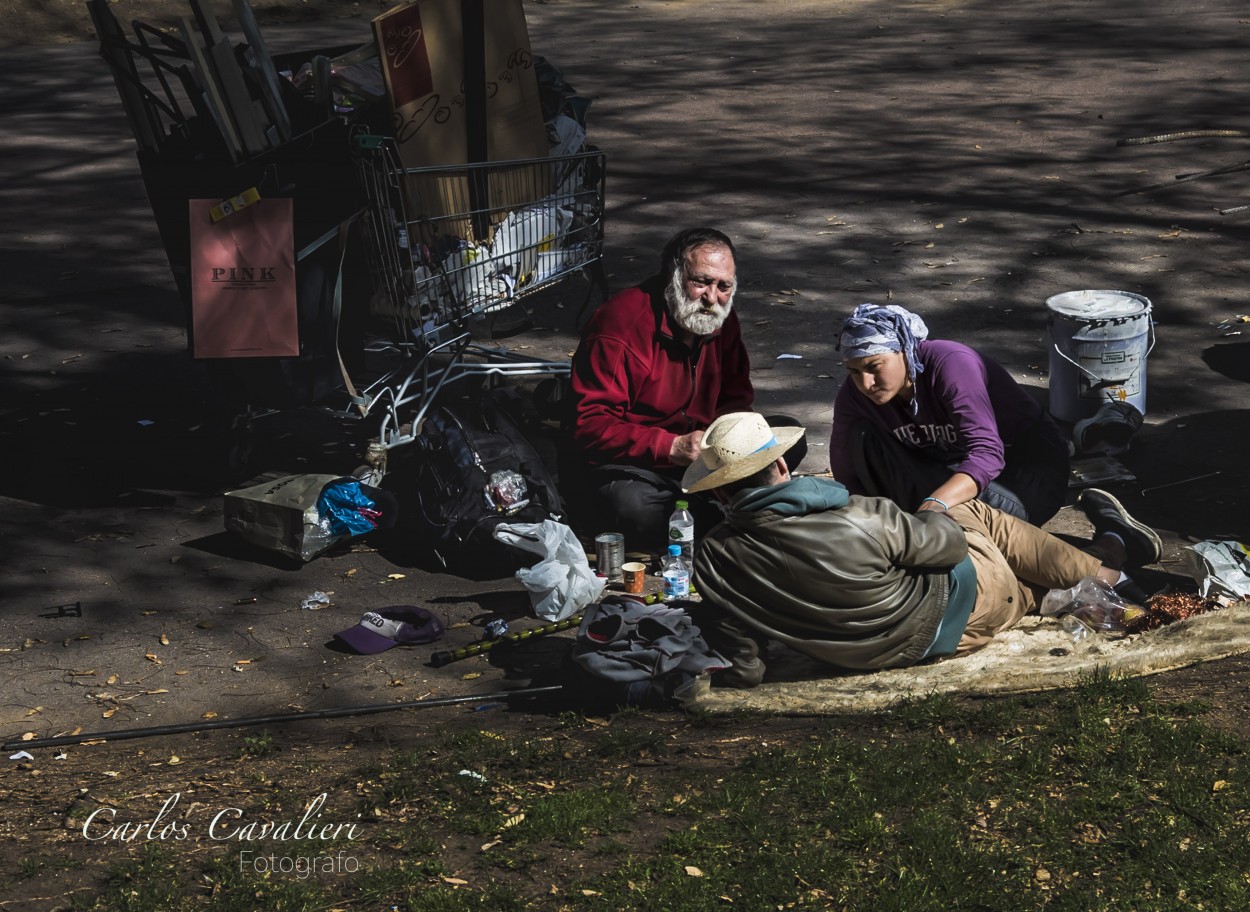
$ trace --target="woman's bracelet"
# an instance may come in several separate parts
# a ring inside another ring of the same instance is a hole
[[[948,505],[943,501],[932,496],[923,498],[922,503],[931,502],[938,504],[944,512],[949,511]]]

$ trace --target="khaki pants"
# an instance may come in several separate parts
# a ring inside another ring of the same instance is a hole
[[[1069,588],[1085,577],[1096,575],[1102,563],[1099,558],[1075,548],[1044,531],[979,501],[971,501],[951,508],[949,514],[966,532],[971,560],[977,573],[977,593],[974,607],[955,655],[962,655],[984,646],[998,633],[1012,626],[1028,613],[1036,611],[1048,590]]]

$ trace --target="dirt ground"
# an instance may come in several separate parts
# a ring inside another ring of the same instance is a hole
[[[961,338],[991,353],[1040,398],[1047,388],[1046,296],[1078,288],[1126,288],[1154,301],[1157,340],[1150,356],[1148,420],[1126,462],[1137,481],[1111,486],[1131,510],[1165,534],[1165,558],[1143,577],[1150,586],[1192,587],[1181,560],[1186,543],[1219,536],[1246,540],[1250,485],[1244,472],[1250,344],[1220,325],[1246,312],[1246,216],[1247,182],[1241,171],[1140,194],[1119,194],[1245,160],[1245,140],[1230,137],[1120,148],[1121,137],[1246,127],[1243,67],[1250,23],[1233,0],[1195,0],[1145,12],[1134,2],[1034,4],[796,0],[771,6],[767,22],[749,0],[546,1],[526,4],[532,42],[590,99],[591,138],[609,153],[607,268],[614,288],[642,279],[671,228],[698,221],[726,226],[742,247],[742,309],[762,408],[796,414],[807,424],[818,471],[834,392],[843,375],[829,340],[838,318],[862,300],[892,300],[924,310],[935,335]],[[243,546],[222,530],[221,491],[241,481],[230,465],[229,417],[204,371],[187,357],[181,309],[113,86],[101,69],[84,6],[79,2],[0,0],[7,23],[0,65],[14,90],[0,154],[0,199],[9,217],[0,228],[0,442],[10,469],[0,481],[0,645],[9,668],[0,721],[6,738],[37,730],[41,736],[426,698],[491,695],[514,682],[482,656],[434,670],[421,650],[362,659],[328,649],[331,635],[374,607],[411,602],[445,613],[448,649],[473,643],[491,616],[529,625],[528,598],[514,581],[465,581],[368,545],[337,551],[299,568]],[[49,837],[79,783],[126,770],[158,770],[162,789],[188,784],[163,754],[172,746],[203,772],[235,755],[245,733],[230,732],[161,744],[67,749],[67,760],[9,764],[1,796],[24,811],[3,824],[11,835],[33,826],[35,845]],[[351,471],[370,429],[305,412],[275,420],[252,454],[257,472]],[[392,4],[289,0],[254,5],[273,45],[302,50],[367,39],[369,18]],[[1153,677],[1163,697],[1211,702],[1217,725],[1250,736],[1250,661],[1234,658]],[[364,742],[389,726],[403,738],[436,724],[478,724],[477,715],[455,707],[380,727],[345,721],[289,734],[300,744]],[[548,357],[568,356],[580,287],[547,309],[528,345]],[[117,0],[117,17],[160,26],[188,13],[185,0]],[[1078,538],[1089,525],[1069,506],[1047,527]],[[491,726],[528,728],[548,717],[492,711]],[[790,737],[801,724],[760,721],[760,737]],[[314,591],[329,592],[332,605],[314,612],[299,607]]]

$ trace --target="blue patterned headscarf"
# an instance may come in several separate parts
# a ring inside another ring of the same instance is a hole
[[[917,360],[916,345],[928,337],[928,329],[920,317],[900,306],[865,303],[856,307],[852,314],[844,320],[837,348],[842,351],[844,360],[891,352],[903,352],[909,379],[914,383],[916,376],[924,371],[924,366]],[[919,405],[913,397],[912,403],[913,413]]]

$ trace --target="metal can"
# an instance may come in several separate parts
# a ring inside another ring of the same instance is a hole
[[[484,639],[492,640],[501,638],[509,633],[509,626],[506,620],[501,618],[490,620],[484,627]]]

